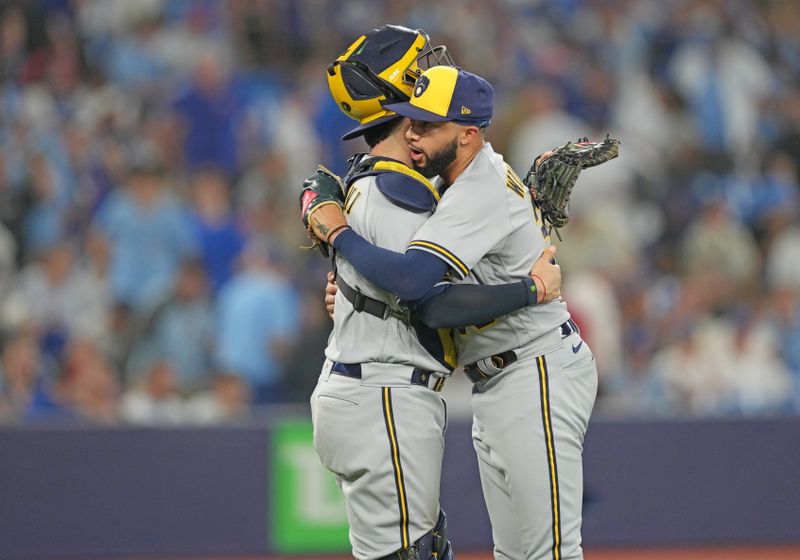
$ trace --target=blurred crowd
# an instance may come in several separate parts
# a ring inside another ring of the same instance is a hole
[[[340,135],[354,125],[329,98],[323,68],[362,32],[389,22],[427,30],[436,45],[445,43],[458,64],[489,79],[496,87],[497,111],[488,139],[523,176],[534,156],[572,138],[612,135],[622,140],[621,158],[583,174],[573,194],[570,223],[557,241],[569,308],[596,355],[601,377],[597,413],[620,416],[691,416],[798,413],[800,404],[800,5],[789,1],[698,0],[317,0],[43,0],[0,4],[0,425],[70,420],[98,423],[188,424],[240,421],[252,413],[253,404],[307,402],[319,371],[330,325],[321,299],[328,262],[306,249],[296,203],[300,182],[321,162],[342,173],[349,155],[364,148],[360,141],[340,142]]]

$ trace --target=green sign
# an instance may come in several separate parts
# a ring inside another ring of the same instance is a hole
[[[277,423],[272,433],[271,466],[271,536],[273,545],[277,551],[288,553],[303,553],[310,552],[333,553],[350,551],[346,513],[343,498],[333,475],[322,466],[313,445],[313,427],[309,420],[291,420]]]

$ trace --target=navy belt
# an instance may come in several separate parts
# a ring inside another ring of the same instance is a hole
[[[432,372],[416,368],[411,371],[410,384],[417,385],[425,387],[437,392],[441,391],[444,385],[445,378],[435,376]],[[358,379],[362,378],[362,371],[361,364],[347,364],[334,362],[331,367],[331,372],[341,375]]]
[[[566,322],[561,324],[559,328],[560,328],[562,338],[565,338],[569,336],[574,333],[579,333],[579,329],[576,323],[572,319],[568,319]]]
[[[480,360],[480,362],[488,361],[489,364],[498,371],[493,372],[485,371],[489,367],[481,368],[479,362],[468,364],[463,368],[466,376],[473,382],[484,380],[492,376],[519,359],[517,353],[512,350],[507,351],[491,356],[487,359]],[[579,328],[571,318],[559,326],[562,340],[574,333],[579,333]]]

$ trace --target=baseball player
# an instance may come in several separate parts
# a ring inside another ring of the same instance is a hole
[[[356,558],[452,558],[452,550],[446,538],[446,521],[438,502],[446,408],[438,393],[456,362],[451,332],[434,329],[422,321],[448,323],[454,314],[463,325],[548,299],[547,290],[557,291],[561,279],[558,267],[550,264],[548,254],[533,265],[538,281],[528,277],[496,286],[456,286],[432,297],[414,314],[394,296],[371,283],[345,259],[337,257],[337,311],[322,373],[311,398],[314,444],[324,466],[334,473],[345,497],[353,553]],[[437,205],[440,195],[427,179],[409,167],[411,161],[405,138],[411,122],[385,109],[380,102],[408,100],[422,57],[442,55],[441,50],[431,49],[426,34],[394,26],[386,26],[358,38],[327,71],[333,97],[346,112],[361,122],[345,139],[363,134],[371,153],[353,158],[346,180],[348,194],[344,204],[352,228],[368,240],[393,250],[403,249]],[[444,315],[436,301],[451,305],[457,312]],[[303,214],[310,210],[314,201],[303,195]]]
[[[473,439],[478,458],[484,496],[491,519],[496,558],[581,559],[582,446],[597,387],[597,371],[591,351],[581,338],[561,298],[540,306],[523,308],[489,323],[456,330],[455,342],[466,375],[473,381]],[[433,216],[420,227],[402,254],[372,246],[345,225],[343,213],[334,205],[325,206],[313,215],[312,227],[335,232],[326,239],[358,270],[372,282],[404,299],[432,288],[444,272],[465,283],[506,282],[526,276],[528,264],[549,246],[549,237],[523,183],[483,137],[493,113],[493,89],[484,79],[456,68],[440,66],[427,69],[417,81],[410,102],[386,105],[388,109],[413,120],[406,137],[415,169],[427,176],[440,175],[444,192]]]

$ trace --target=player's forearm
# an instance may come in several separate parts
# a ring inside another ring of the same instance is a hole
[[[448,269],[447,264],[437,257],[421,251],[410,251],[404,254],[391,251],[374,246],[349,228],[340,232],[333,241],[334,248],[345,258],[365,277],[380,288],[395,294],[403,301],[412,301],[422,299],[444,276]]]
[[[452,328],[489,323],[497,318],[522,308],[536,303],[536,291],[530,278],[517,282],[490,286],[461,284],[449,286],[428,297],[414,310],[426,325],[432,328]]]

